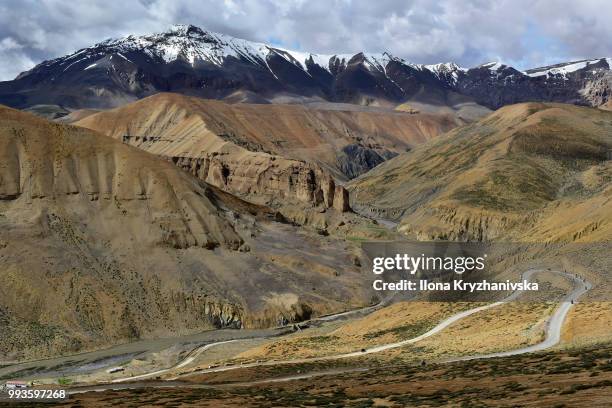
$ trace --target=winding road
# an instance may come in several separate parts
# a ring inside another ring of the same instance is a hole
[[[357,357],[370,354],[378,353],[416,343],[438,333],[457,322],[476,313],[493,308],[514,300],[521,295],[523,291],[515,291],[503,300],[461,312],[447,318],[428,331],[414,338],[373,347],[364,351],[359,351],[318,357],[284,360],[275,360],[212,368],[198,371],[198,374],[213,373],[245,368],[305,363],[335,360]],[[540,351],[553,347],[559,343],[563,324],[569,311],[576,300],[592,288],[591,283],[569,273],[545,270],[530,270],[522,274],[522,279],[530,281],[534,274],[542,272],[556,273],[573,280],[575,284],[573,290],[564,297],[546,323],[546,336],[544,341],[531,346],[503,352],[487,354],[466,356],[443,361],[447,362],[500,357],[522,354]],[[181,362],[170,368],[136,376],[116,379],[111,383],[118,383],[144,379],[160,375],[169,372],[174,369],[185,367],[193,362],[197,356],[209,349],[216,346],[236,341],[230,340],[209,344],[196,348]],[[176,380],[183,375],[178,375],[170,380]],[[307,378],[309,374],[304,374],[299,378]],[[318,373],[312,373],[312,376],[321,375]],[[105,389],[113,389],[112,386]]]
[[[546,323],[546,335],[545,340],[537,344],[522,348],[501,352],[486,354],[469,356],[448,360],[446,362],[503,357],[510,356],[540,351],[553,347],[560,342],[563,324],[574,302],[585,293],[592,288],[592,284],[587,281],[570,274],[562,272],[554,272],[572,279],[576,284],[572,292],[565,296],[560,305],[553,313]]]
[[[211,343],[197,347],[188,354],[185,359],[173,366],[163,369],[139,375],[115,379],[110,383],[119,383],[137,380],[141,380],[162,375],[172,370],[181,368],[190,364],[201,354],[211,348],[221,345],[231,343],[246,339],[234,339]],[[370,313],[387,305],[392,300],[393,296],[391,296],[374,305],[361,308],[328,315],[321,316],[299,324],[304,324],[320,322],[329,322],[349,316],[365,313]],[[266,339],[270,337],[255,337],[247,340],[255,340]],[[239,366],[232,366],[228,368],[250,367],[247,365],[241,365]]]
[[[238,339],[232,339],[234,340],[229,340],[212,343],[208,344],[198,347],[190,352],[186,358],[182,361],[174,366],[156,371],[139,375],[128,377],[121,378],[112,380],[111,383],[118,383],[136,380],[140,380],[164,374],[174,369],[178,369],[190,364],[201,354],[207,350],[214,347],[221,345],[235,342],[240,340]]]

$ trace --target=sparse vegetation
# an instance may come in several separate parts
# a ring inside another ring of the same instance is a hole
[[[67,386],[71,384],[72,384],[72,380],[69,378],[62,378],[64,377],[57,379],[58,384],[63,386]]]
[[[72,407],[74,403],[96,408],[123,402],[141,406],[147,403],[163,404],[170,402],[178,406],[251,406],[255,407],[282,406],[302,407],[313,406],[359,407],[382,406],[400,407],[405,406],[455,406],[464,407],[519,406],[535,407],[548,406],[585,407],[604,406],[611,396],[612,374],[606,374],[607,378],[591,377],[592,372],[605,373],[602,368],[609,364],[612,345],[606,342],[595,347],[518,356],[489,360],[480,360],[423,366],[409,365],[386,365],[382,367],[371,366],[366,372],[355,371],[317,376],[308,379],[237,387],[128,390],[115,391],[103,394],[93,392],[74,396],[71,401],[59,405]],[[328,362],[314,365],[297,364],[292,366],[262,367],[256,370],[244,369],[242,373],[197,375],[187,379],[193,383],[222,384],[233,381],[238,377],[242,381],[255,381],[259,379],[317,371],[321,372],[332,367]],[[574,369],[568,373],[558,373],[557,367],[574,365]],[[583,355],[596,365],[589,367],[580,364]],[[336,364],[335,369],[352,368]]]
[[[430,321],[421,321],[419,322],[386,329],[364,334],[364,338],[369,340],[374,339],[387,334],[392,334],[400,339],[407,339],[412,338],[424,333],[431,328],[435,326],[436,322]]]
[[[374,207],[383,212],[400,204],[403,216],[399,230],[412,238],[454,240],[501,240],[564,241],[606,239],[610,234],[610,222],[593,229],[590,224],[606,218],[604,207],[609,205],[604,192],[609,185],[610,169],[605,163],[607,153],[612,147],[611,114],[597,109],[555,104],[526,104],[506,106],[473,124],[461,127],[380,165],[367,174],[347,184],[355,204]],[[573,220],[572,225],[563,225],[567,216]]]

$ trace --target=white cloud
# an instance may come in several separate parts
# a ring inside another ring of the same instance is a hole
[[[20,50],[14,49],[11,50],[3,49],[0,44],[0,59],[3,61],[10,61],[10,64],[0,64],[0,78],[11,79],[15,77],[17,73],[22,72],[31,68],[36,64],[30,57]]]
[[[6,37],[1,40],[0,41],[0,52],[3,52],[10,51],[23,48],[20,44],[16,42],[13,38],[10,37]]]
[[[10,79],[19,72],[45,59],[56,57],[111,37],[160,31],[175,23],[191,23],[203,28],[253,40],[280,42],[286,47],[321,53],[355,52],[360,51],[379,52],[385,50],[414,62],[431,63],[451,60],[469,66],[490,60],[498,59],[525,67],[584,57],[612,56],[612,3],[608,0],[462,0],[292,0],[116,0],[94,1],[52,0],[3,0],[0,4],[0,79]]]

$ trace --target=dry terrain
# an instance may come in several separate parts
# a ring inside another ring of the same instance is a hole
[[[577,404],[586,400],[596,407],[610,388],[609,355],[611,311],[609,266],[612,174],[608,156],[612,141],[612,116],[604,110],[552,104],[523,104],[504,108],[483,119],[433,139],[438,127],[420,140],[390,138],[388,131],[411,123],[422,132],[426,122],[440,114],[420,114],[414,106],[402,106],[406,112],[393,114],[367,111],[328,111],[292,106],[231,105],[164,93],[108,112],[83,112],[79,128],[50,122],[9,109],[0,109],[0,280],[0,352],[5,360],[43,357],[95,349],[125,341],[191,334],[207,328],[276,326],[378,302],[369,288],[372,275],[356,242],[396,237],[383,225],[350,212],[346,190],[337,181],[348,176],[321,152],[336,152],[358,131],[373,135],[371,151],[410,149],[349,183],[354,207],[375,217],[399,220],[399,231],[410,238],[523,242],[496,250],[495,277],[513,279],[530,268],[567,270],[591,281],[595,286],[569,313],[559,345],[546,354],[440,365],[440,361],[531,346],[544,340],[547,320],[572,285],[565,278],[545,273],[539,278],[547,289],[522,302],[509,303],[468,316],[418,343],[349,359],[297,363],[285,361],[355,352],[420,336],[449,316],[480,305],[472,302],[397,301],[365,316],[313,325],[281,337],[245,339],[198,353],[185,367],[178,363],[198,346],[190,343],[161,348],[143,356],[123,356],[127,376],[165,371],[145,378],[168,379],[218,365],[278,361],[286,363],[181,377],[176,389],[145,392],[127,390],[78,395],[76,404],[210,406],[245,404],[372,406],[433,405],[528,405],[537,399],[544,405]],[[75,377],[71,381],[112,378],[101,372]],[[273,120],[267,115],[292,118],[268,130]],[[280,384],[256,383],[271,377],[288,378]],[[283,134],[291,143],[270,143]],[[106,136],[84,127],[104,129]]]
[[[262,152],[288,159],[316,163],[341,180],[354,177],[366,171],[383,160],[405,151],[465,122],[451,110],[440,113],[416,113],[388,110],[371,111],[366,109],[325,109],[326,105],[314,108],[301,105],[271,104],[228,104],[223,102],[167,93],[155,95],[125,106],[85,117],[74,124],[96,130],[120,140],[125,136],[130,136],[129,142],[149,151],[168,157],[184,157],[199,158],[229,149],[229,145],[239,146],[251,152]]]
[[[612,338],[612,332],[610,329],[612,326],[612,302],[608,301],[601,301],[599,302],[587,302],[577,304],[575,308],[571,310],[565,323],[562,340],[566,344],[571,344],[584,346],[606,341]]]
[[[0,107],[0,329],[0,353],[2,361],[71,353],[138,339],[187,334],[215,327],[268,327],[375,302],[366,282],[370,275],[360,269],[360,249],[349,243],[286,224],[274,210],[242,201],[197,179],[153,155],[84,128],[56,124],[16,110]],[[350,228],[352,220],[347,217],[341,228]]]
[[[200,179],[223,190],[252,202],[273,207],[294,223],[311,226],[334,234],[338,225],[347,222],[337,214],[350,211],[348,193],[341,183],[368,170],[386,160],[465,122],[451,110],[438,113],[413,114],[388,110],[357,109],[327,104],[311,106],[275,104],[233,104],[170,93],[161,93],[115,109],[87,115],[73,124],[95,130],[168,160]],[[360,225],[356,237],[368,236]],[[343,236],[346,231],[337,231],[336,235]],[[362,223],[353,217],[355,224]]]
[[[612,231],[612,210],[611,206],[612,170],[608,156],[612,143],[612,114],[598,109],[556,104],[529,103],[505,107],[473,124],[466,125],[379,166],[372,171],[349,183],[352,204],[357,208],[381,217],[400,221],[400,231],[417,239],[482,240],[512,240],[526,242],[588,242],[609,241]]]
[[[379,310],[363,318],[323,329],[316,329],[300,332],[285,338],[270,341],[264,345],[250,349],[236,356],[235,361],[272,360],[283,360],[287,356],[294,358],[301,358],[318,357],[350,352],[379,345],[391,343],[415,337],[425,332],[447,317],[458,312],[476,306],[467,303],[418,302],[399,302]]]
[[[91,392],[75,395],[58,407],[102,407],[107,406],[132,407],[174,406],[187,407],[252,406],[256,407],[279,406],[304,407],[308,406],[379,407],[427,406],[513,407],[517,406],[540,407],[606,407],[612,397],[611,347],[608,343],[585,349],[572,349],[497,359],[426,365],[398,364],[370,368],[365,371],[349,367],[310,366],[298,365],[281,370],[273,368],[244,369],[242,373],[197,375],[175,388],[145,388],[107,392]],[[265,378],[299,376],[301,372],[318,372],[319,376],[273,383],[256,381]]]
[[[169,160],[199,178],[226,191],[257,203],[273,206],[295,222],[320,226],[334,221],[319,214],[327,208],[345,211],[349,209],[347,192],[341,184],[349,178],[359,175],[386,160],[465,122],[452,112],[413,114],[391,110],[373,111],[365,109],[330,109],[278,104],[231,104],[175,94],[166,93],[155,95],[122,107],[87,116],[74,123],[79,126],[90,128]],[[322,211],[313,211],[312,206],[317,207]]]
[[[338,355],[414,338],[426,332],[446,318],[459,312],[480,306],[486,303],[406,301],[392,304],[361,318],[310,329],[277,339],[272,338],[259,345],[249,347],[242,353],[215,359],[215,352],[211,350],[202,368],[211,363],[224,365],[229,361],[233,364],[248,363],[255,361],[277,361]],[[466,355],[483,354],[516,349],[544,341],[547,320],[558,306],[558,302],[573,289],[573,283],[552,273],[540,273],[536,279],[542,287],[541,292],[525,293],[518,300],[468,316],[437,334],[411,345],[375,354],[369,357],[376,361],[411,361],[425,359],[431,360],[453,358]],[[612,334],[608,329],[612,313],[609,303],[587,301],[576,304],[577,309],[571,312],[564,334],[564,345],[582,346],[600,342],[612,341]]]

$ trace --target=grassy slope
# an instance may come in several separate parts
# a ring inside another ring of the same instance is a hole
[[[612,189],[612,169],[605,156],[612,145],[612,114],[601,110],[558,104],[527,103],[505,107],[478,122],[460,128],[387,162],[349,184],[354,203],[384,211],[401,219],[401,230],[420,239],[499,239],[583,241],[609,239],[612,234],[611,223],[612,205],[609,199]]]

